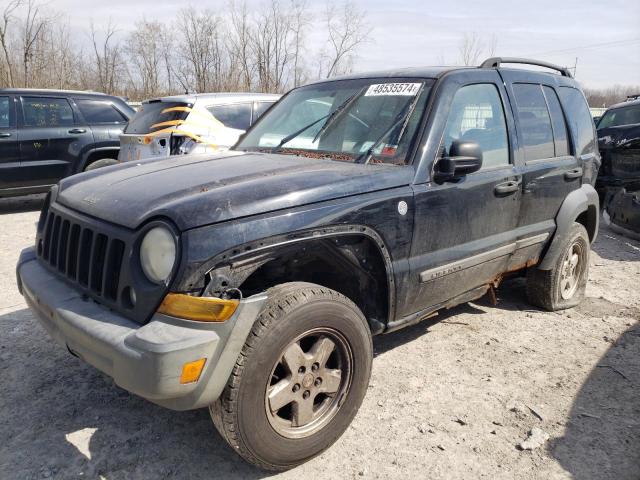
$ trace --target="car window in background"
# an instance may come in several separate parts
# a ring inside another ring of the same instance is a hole
[[[162,129],[168,128],[178,123],[166,123],[169,122],[179,122],[185,120],[191,111],[191,104],[183,102],[169,102],[153,101],[148,103],[143,103],[137,112],[129,121],[124,130],[124,134],[146,134],[158,131]]]
[[[522,132],[524,147],[525,161],[548,158],[552,158],[555,154],[553,134],[551,121],[544,96],[540,85],[534,84],[514,84],[513,87],[516,103],[517,112]]]
[[[10,122],[9,97],[0,97],[0,128],[7,128],[10,126]]]
[[[274,102],[256,102],[254,105],[253,122],[255,122],[266,110],[272,106]]]
[[[504,112],[498,89],[492,84],[476,84],[460,88],[456,93],[452,102],[443,140],[443,146],[447,154],[454,140],[469,141],[475,142],[480,146],[483,156],[483,163],[482,168],[489,168],[509,164],[509,158],[507,132]]]
[[[619,108],[607,111],[598,124],[598,129],[605,128],[627,125],[636,124],[640,124],[640,105],[636,105],[632,106]]]
[[[85,120],[90,124],[104,124],[125,123],[127,120],[109,101],[104,101],[85,99],[77,99],[76,102]]]
[[[579,156],[586,154],[597,152],[596,137],[594,132],[595,128],[592,117],[584,96],[581,91],[571,87],[559,87],[558,92],[565,111],[570,112],[568,116],[569,126],[573,134],[575,146],[575,154]]]
[[[247,130],[251,124],[252,104],[248,103],[241,103],[239,104],[215,105],[207,107],[207,110],[219,121],[224,124],[225,127],[241,130]]]
[[[59,98],[33,97],[22,97],[22,104],[25,127],[49,127],[70,126],[74,125],[73,111],[67,99]]]
[[[567,128],[563,112],[558,98],[553,88],[547,86],[543,86],[543,90],[547,101],[552,122],[555,150],[555,157],[569,155],[569,148]]]

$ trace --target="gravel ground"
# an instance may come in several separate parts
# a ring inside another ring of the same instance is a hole
[[[640,244],[603,228],[593,249],[588,297],[577,309],[559,313],[545,313],[526,305],[522,279],[509,280],[500,289],[498,306],[482,301],[457,307],[432,320],[374,340],[376,356],[368,394],[358,415],[343,437],[327,452],[297,469],[275,476],[282,478],[409,478],[640,479]],[[41,196],[0,203],[0,479],[63,478],[149,479],[170,478],[262,478],[270,476],[245,464],[220,438],[205,411],[173,412],[156,406],[115,387],[111,381],[52,342],[31,314],[16,289],[14,268],[20,250],[32,244]],[[520,446],[532,430],[532,440]]]

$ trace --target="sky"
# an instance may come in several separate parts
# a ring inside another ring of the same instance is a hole
[[[584,87],[601,88],[614,85],[640,85],[640,0],[476,0],[401,0],[355,0],[361,9],[366,11],[372,39],[361,48],[355,70],[362,71],[401,67],[456,64],[460,62],[459,47],[465,33],[475,33],[488,46],[494,36],[497,40],[496,56],[523,56],[552,62],[560,65],[574,67],[577,59],[576,77]],[[68,16],[72,29],[85,30],[92,19],[97,28],[111,20],[123,31],[131,28],[142,18],[170,22],[177,11],[190,3],[182,0],[49,0],[48,5]],[[191,3],[199,8],[223,11],[226,0],[202,0]],[[319,18],[318,1],[309,0],[312,18]],[[308,42],[322,41],[322,31],[315,28]],[[262,0],[248,0],[249,6],[259,6]]]

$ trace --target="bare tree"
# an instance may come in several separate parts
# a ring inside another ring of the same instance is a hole
[[[52,19],[45,16],[42,11],[42,5],[37,3],[36,0],[26,0],[26,7],[27,9],[26,16],[23,20],[21,31],[22,36],[21,47],[23,74],[23,87],[30,87],[30,73],[29,68],[34,56],[36,53],[34,47]]]
[[[164,76],[170,72],[165,63],[169,61],[167,55],[168,34],[161,22],[142,20],[130,34],[127,40],[126,52],[136,74],[132,77],[132,81],[136,89],[136,93],[143,98],[158,96],[163,90],[167,88],[164,84]]]
[[[220,90],[224,83],[224,73],[222,37],[222,23],[221,18],[207,10],[200,12],[191,6],[180,11],[177,22],[182,35],[181,44],[181,61],[173,71],[185,90],[190,90],[194,89],[199,92]]]
[[[92,21],[90,24],[90,33],[93,49],[96,72],[97,85],[100,90],[106,93],[115,93],[117,88],[118,76],[121,70],[121,48],[115,37],[117,30],[109,19],[101,41],[98,38],[97,32]]]
[[[609,107],[614,104],[625,101],[627,96],[640,94],[640,85],[625,85],[614,85],[610,87],[598,89],[588,88],[584,88],[584,92],[590,107],[599,108]]]
[[[48,47],[46,67],[45,71],[41,73],[40,78],[47,76],[52,87],[61,89],[70,87],[79,88],[80,86],[77,81],[76,72],[82,69],[79,60],[79,52],[75,50],[68,23],[59,23],[47,30],[46,35],[43,40]]]
[[[327,55],[327,67],[324,75],[328,78],[337,74],[346,73],[350,70],[355,55],[359,47],[368,40],[371,30],[367,23],[365,12],[360,10],[352,0],[345,0],[338,8],[331,2],[326,3],[325,20],[328,36],[329,51]]]
[[[8,85],[11,87],[15,87],[14,74],[14,64],[13,66],[12,56],[9,51],[10,50],[8,33],[12,23],[15,18],[14,13],[22,4],[24,0],[11,0],[4,8],[0,25],[0,45],[2,46],[4,57],[4,61],[6,65],[6,76]]]
[[[229,44],[229,53],[231,57],[231,64],[236,66],[237,84],[246,90],[252,89],[254,71],[255,71],[252,55],[252,41],[254,29],[249,17],[247,5],[244,0],[241,3],[231,0],[229,4],[229,8],[231,20],[230,25],[230,34],[228,38]]]
[[[286,8],[282,7],[280,0],[271,0],[262,11],[256,14],[253,47],[254,60],[257,68],[257,87],[264,92],[281,92],[286,88],[291,65],[294,58],[292,53],[295,49],[292,39],[292,19]]]
[[[306,79],[304,72],[305,70],[302,59],[305,48],[305,35],[304,33],[310,22],[306,13],[307,9],[307,0],[292,0],[291,5],[291,28],[293,39],[293,86],[296,87],[302,84]]]
[[[463,66],[477,65],[477,64],[481,55],[484,50],[484,45],[478,34],[475,32],[470,33],[465,33],[463,38],[460,43],[459,48],[460,60]]]
[[[496,34],[492,34],[490,39],[489,44],[487,49],[488,57],[492,57],[496,56],[498,45],[498,38]]]
[[[326,13],[313,20],[309,0],[268,0],[257,10],[249,9],[245,0],[225,0],[230,3],[227,11],[220,14],[194,7],[182,9],[176,17],[174,29],[168,29],[162,23],[143,19],[128,32],[119,32],[110,20],[106,25],[90,23],[87,28],[88,42],[77,41],[67,19],[50,8],[46,0],[5,0],[0,10],[0,86],[36,86],[46,88],[71,88],[100,90],[107,93],[126,95],[136,99],[175,93],[186,90],[205,91],[255,90],[269,92],[282,92],[306,82],[309,78],[333,75],[351,70],[359,48],[369,35],[365,13],[357,8],[353,0],[333,0],[341,3],[321,4],[327,6]],[[309,31],[321,25],[326,26],[327,39],[322,52],[307,46]]]

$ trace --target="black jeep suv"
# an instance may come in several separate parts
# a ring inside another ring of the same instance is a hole
[[[0,89],[0,197],[45,192],[62,178],[82,171],[97,161],[99,166],[108,162],[104,159],[117,159],[119,148],[119,136],[128,119],[136,112],[121,98],[95,93],[49,90],[15,89]]]
[[[598,196],[593,186],[599,165],[595,129],[583,94],[566,69],[540,62],[494,58],[475,68],[427,68],[365,74],[323,81],[294,89],[273,106],[230,152],[127,163],[70,177],[52,189],[38,223],[36,245],[22,252],[17,269],[20,290],[49,333],[68,350],[112,377],[119,386],[161,405],[179,410],[209,407],[215,426],[238,454],[264,469],[288,469],[322,452],[340,436],[356,414],[367,389],[373,359],[372,335],[390,332],[436,314],[439,310],[492,293],[507,274],[526,274],[529,302],[551,311],[576,306],[584,296],[588,275],[590,245],[598,233]],[[502,63],[532,63],[554,69],[558,74],[503,68]]]

